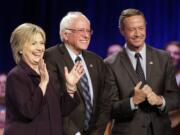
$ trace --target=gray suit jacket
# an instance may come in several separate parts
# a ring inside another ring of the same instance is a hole
[[[112,132],[115,135],[147,135],[147,128],[150,123],[152,123],[152,127],[154,135],[170,135],[171,133],[170,122],[167,113],[172,110],[178,107],[179,103],[179,90],[176,83],[175,76],[175,71],[173,67],[171,62],[170,57],[166,52],[147,46],[146,51],[146,76],[147,74],[146,80],[147,84],[152,88],[155,93],[164,97],[166,104],[165,109],[162,113],[156,106],[152,106],[147,103],[140,105],[139,106],[138,110],[134,111],[131,110],[130,102],[130,98],[133,94],[135,85],[139,82],[135,71],[125,50],[107,58],[105,61],[109,69],[109,78],[107,82],[111,87],[111,97],[113,101],[112,116],[115,120],[115,123]]]
[[[93,101],[93,113],[91,119],[90,127],[88,132],[84,133],[86,134],[91,135],[103,135],[105,128],[107,122],[108,122],[110,110],[108,106],[107,100],[105,98],[104,94],[105,70],[106,70],[105,65],[102,59],[94,53],[84,50],[82,53],[88,69],[92,83],[93,87],[93,92],[94,96]],[[45,53],[45,58],[48,69],[51,71],[56,81],[56,87],[60,88],[57,89],[62,90],[60,87],[65,87],[64,67],[67,66],[70,72],[74,64],[64,44],[61,45],[57,45],[48,49]],[[78,93],[81,100],[81,101],[79,105],[71,114],[66,117],[63,117],[63,129],[64,135],[73,135],[79,131],[82,132],[84,123],[85,113],[85,108],[82,90],[82,89],[79,82],[78,85]],[[64,86],[60,86],[58,82],[63,82],[60,84],[64,84]]]

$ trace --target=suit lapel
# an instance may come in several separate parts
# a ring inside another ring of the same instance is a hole
[[[148,46],[147,45],[146,52],[146,75],[147,85],[148,83],[151,87],[152,85],[152,83],[153,79],[152,81],[153,76],[157,76],[153,74],[155,74],[154,68],[155,69],[157,68],[155,67],[156,65],[155,59],[153,55],[153,53],[150,47]]]
[[[63,44],[59,46],[59,50],[61,53],[63,57],[65,64],[66,67],[67,65],[69,72],[71,70],[74,64],[66,48],[64,44]]]
[[[135,71],[129,58],[126,52],[125,48],[124,48],[122,53],[120,54],[121,56],[120,60],[122,64],[125,68],[127,71],[127,72],[132,80],[135,86],[138,82],[138,79]]]

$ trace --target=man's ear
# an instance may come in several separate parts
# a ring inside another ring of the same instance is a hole
[[[124,30],[120,28],[120,32],[124,37]]]
[[[61,32],[61,34],[64,40],[67,40],[68,39],[67,34],[68,36],[68,33],[64,31],[65,32]]]

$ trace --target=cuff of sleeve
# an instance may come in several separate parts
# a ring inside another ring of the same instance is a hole
[[[138,106],[133,103],[133,98],[131,96],[130,101],[130,105],[132,110],[137,110],[138,108]]]
[[[79,132],[75,133],[75,135],[82,135],[80,134],[82,133]]]
[[[158,110],[159,108],[162,112],[165,108],[166,103],[164,97],[162,95],[161,97],[163,101],[161,102],[163,102],[161,106],[158,107]]]

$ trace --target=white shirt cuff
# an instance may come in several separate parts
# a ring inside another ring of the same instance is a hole
[[[162,95],[161,97],[163,101],[161,102],[163,102],[161,106],[159,107],[157,108],[160,109],[162,112],[165,108],[166,103],[164,97]]]
[[[133,103],[133,98],[131,96],[130,101],[130,105],[132,110],[137,110],[138,108],[138,106]]]
[[[75,135],[82,135],[80,134],[82,133],[79,132],[75,133]]]

